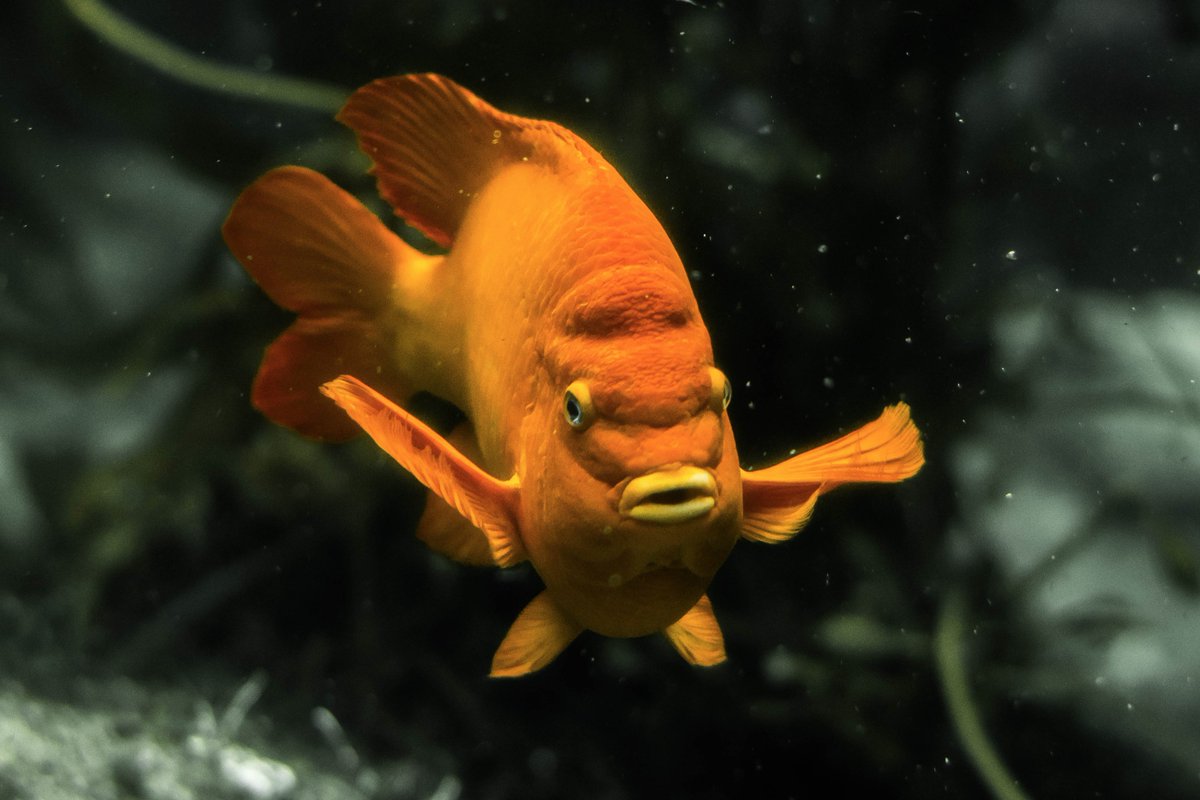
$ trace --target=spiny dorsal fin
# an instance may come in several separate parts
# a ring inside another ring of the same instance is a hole
[[[490,673],[490,677],[519,677],[538,670],[546,666],[582,632],[582,627],[568,618],[552,599],[547,591],[543,591],[520,613],[494,655]]]
[[[448,78],[430,73],[380,78],[354,92],[336,118],[356,132],[361,149],[374,161],[371,171],[378,180],[379,192],[402,218],[442,246],[450,245],[472,199],[503,166],[524,161],[555,167],[573,161],[607,169],[607,163],[582,139],[553,122],[524,118],[499,111]]]
[[[723,662],[726,658],[723,636],[707,595],[703,595],[695,605],[677,621],[664,630],[666,637],[685,660],[694,665],[703,666],[712,666]]]
[[[743,537],[754,541],[776,543],[788,540],[808,522],[818,496],[844,483],[867,482],[891,483],[901,481],[917,473],[924,461],[920,432],[912,421],[908,404],[900,403],[886,408],[877,419],[834,441],[805,452],[769,468],[741,473],[743,493]]]

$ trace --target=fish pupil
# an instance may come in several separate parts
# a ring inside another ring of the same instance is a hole
[[[564,404],[564,411],[567,422],[573,426],[578,426],[582,423],[583,415],[583,410],[578,400],[571,391],[565,393]]]

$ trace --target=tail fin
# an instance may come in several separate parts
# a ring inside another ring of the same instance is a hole
[[[396,365],[394,332],[388,325],[388,313],[393,307],[394,288],[401,272],[418,260],[436,259],[407,246],[361,203],[320,174],[302,167],[289,166],[272,170],[253,183],[237,199],[223,227],[224,238],[236,258],[274,301],[300,317],[268,347],[253,386],[252,403],[272,420],[315,438],[343,441],[361,432],[357,425],[317,388],[340,374],[352,374],[367,380],[382,393],[401,402],[412,393]]]

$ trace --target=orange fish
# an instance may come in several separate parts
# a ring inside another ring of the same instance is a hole
[[[657,219],[604,158],[577,135],[557,124],[502,113],[444,76],[421,74],[380,79],[354,92],[337,118],[356,133],[383,195],[397,215],[448,252],[432,256],[406,244],[355,198],[315,171],[289,165],[264,174],[239,196],[222,230],[229,248],[268,295],[299,317],[267,350],[253,387],[252,402],[272,420],[323,440],[345,440],[362,430],[432,492],[416,535],[434,549],[462,562],[507,567],[529,560],[546,587],[519,615],[493,657],[492,676],[517,676],[543,668],[585,629],[618,638],[662,632],[687,661],[708,666],[725,660],[724,642],[705,590],[739,537],[772,544],[789,539],[808,521],[818,496],[846,482],[900,482],[923,465],[923,444],[903,402],[858,430],[764,470],[740,470],[729,420],[730,380],[714,366],[711,345],[680,258]],[[445,439],[402,407],[417,392],[433,393],[463,410],[467,420]]]

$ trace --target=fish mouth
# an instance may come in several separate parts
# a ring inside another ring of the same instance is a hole
[[[659,524],[673,524],[692,520],[707,514],[716,504],[716,480],[709,471],[694,466],[684,466],[669,470],[652,472],[630,480],[620,494],[618,509],[622,515],[635,520]]]

